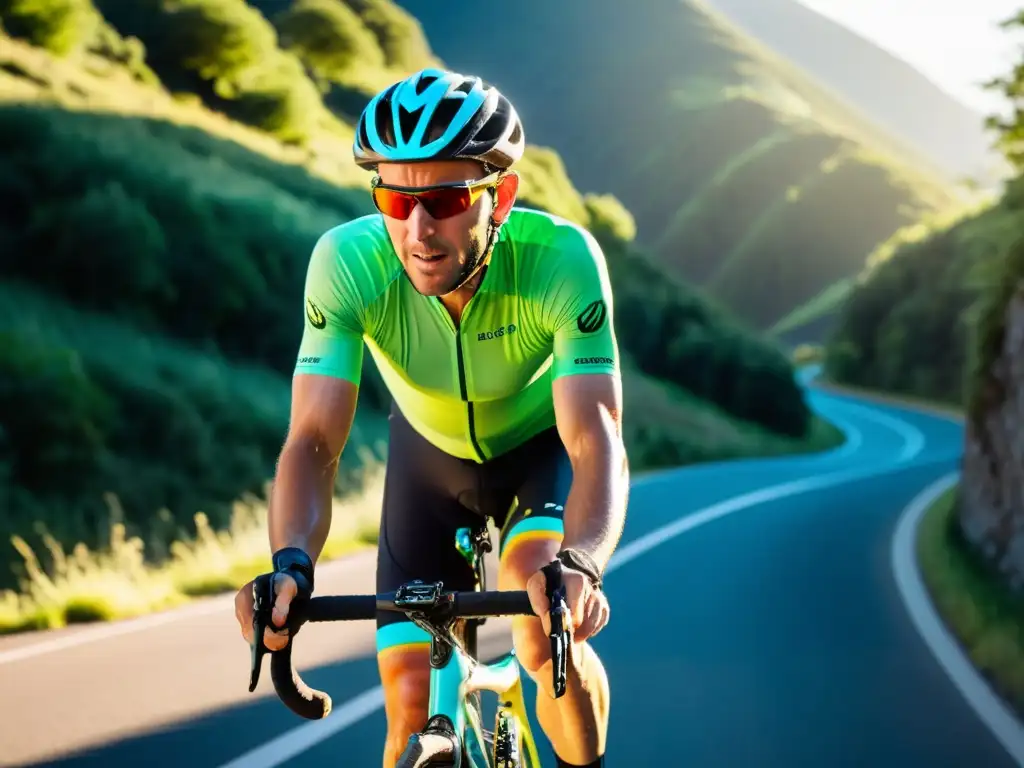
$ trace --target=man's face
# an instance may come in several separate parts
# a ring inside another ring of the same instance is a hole
[[[406,220],[382,216],[395,250],[411,282],[418,292],[427,296],[442,296],[450,293],[468,277],[467,272],[477,261],[486,244],[495,191],[486,189],[468,210],[452,217],[438,220],[431,217],[422,204],[417,204]],[[459,160],[416,163],[381,163],[378,172],[382,183],[387,186],[416,188],[483,178],[485,174],[482,165],[472,161]]]

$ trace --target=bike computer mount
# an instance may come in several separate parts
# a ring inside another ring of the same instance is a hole
[[[393,601],[395,606],[406,611],[411,621],[431,635],[431,666],[441,667],[447,661],[455,645],[464,649],[452,630],[457,618],[453,614],[454,603],[451,596],[443,594],[443,581],[425,583],[421,580],[412,580],[397,587]]]
[[[404,609],[411,609],[419,611],[428,611],[440,607],[443,584],[442,582],[425,583],[419,580],[415,580],[403,584],[397,588],[394,600],[395,606]]]

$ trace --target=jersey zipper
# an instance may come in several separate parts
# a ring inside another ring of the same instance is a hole
[[[461,340],[461,329],[456,329],[456,344],[457,358],[460,380],[460,387],[462,399],[466,402],[467,406],[468,428],[471,443],[481,462],[485,459],[484,454],[477,440],[475,428],[474,408],[474,404],[468,397],[467,384],[466,380],[462,345]]]
[[[474,403],[469,399],[462,342],[461,329],[464,325],[472,298],[463,311],[460,324],[456,325],[441,301],[437,298],[438,309],[443,313],[455,335],[458,371],[459,375],[460,393],[462,399],[467,405],[468,430],[471,444],[481,462],[485,460],[484,453],[478,442],[475,426]]]

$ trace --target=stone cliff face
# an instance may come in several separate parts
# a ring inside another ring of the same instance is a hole
[[[975,411],[967,421],[960,495],[959,519],[964,536],[1014,591],[1024,592],[1024,280],[1018,285],[1005,309],[1005,329],[999,351],[988,370]]]

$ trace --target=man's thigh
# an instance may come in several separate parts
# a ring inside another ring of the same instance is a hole
[[[571,463],[555,430],[550,430],[524,446],[521,468],[521,480],[516,490],[513,505],[501,531],[498,588],[502,590],[524,590],[530,577],[554,559],[561,546],[564,535],[564,508],[572,481]],[[535,675],[550,658],[550,642],[545,634],[539,617],[517,616],[513,618],[513,638],[517,654],[527,671]]]
[[[530,440],[516,451],[517,455],[510,458],[516,468],[517,479],[512,505],[505,520],[501,521],[499,549],[502,570],[509,570],[520,561],[528,561],[538,569],[552,560],[559,549],[564,535],[564,508],[572,482],[572,465],[556,429],[552,428]],[[498,588],[519,589],[513,578],[510,586]]]
[[[476,528],[485,524],[485,518],[468,510],[457,501],[459,491],[470,479],[463,462],[442,453],[416,433],[398,414],[392,417],[378,544],[376,587],[378,592],[392,591],[415,578],[425,582],[442,581],[446,589],[467,590],[473,587],[473,570],[455,547],[457,528],[468,526]],[[400,612],[380,611],[377,615],[377,649],[379,657],[397,649],[429,648],[430,636]]]

